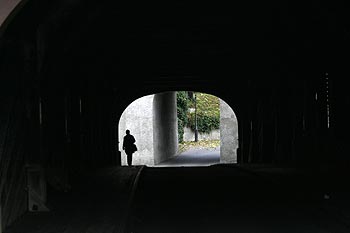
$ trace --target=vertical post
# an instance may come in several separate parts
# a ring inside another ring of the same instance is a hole
[[[39,94],[38,104],[39,116],[39,149],[39,156],[40,160],[45,161],[44,158],[44,150],[43,145],[44,147],[43,132],[43,106],[41,94]]]
[[[197,119],[197,102],[196,93],[194,97],[195,103],[195,142],[198,142],[198,134]]]
[[[0,233],[2,233],[2,217],[1,208],[1,204],[0,206]]]
[[[252,163],[253,161],[253,144],[255,147],[253,140],[253,121],[252,118],[249,122],[250,131],[249,138],[249,142],[250,140],[249,144],[248,159],[248,163]]]

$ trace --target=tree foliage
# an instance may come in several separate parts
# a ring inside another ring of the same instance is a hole
[[[215,96],[209,94],[201,93],[196,93],[196,98],[190,102],[189,107],[195,109],[195,102],[197,102],[196,106],[197,108],[197,126],[198,132],[204,133],[208,133],[215,129],[219,129],[220,125],[220,105],[219,98]],[[192,111],[187,113],[188,122],[187,126],[194,130],[195,130],[195,113],[196,112]]]
[[[188,121],[187,117],[188,105],[189,101],[188,96],[186,91],[180,91],[178,92],[177,93],[177,108],[178,126],[178,138],[179,142],[183,142],[184,127],[187,125]]]

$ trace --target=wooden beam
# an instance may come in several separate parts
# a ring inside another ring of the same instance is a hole
[[[1,204],[0,206],[0,233],[2,233],[2,217],[1,208]]]

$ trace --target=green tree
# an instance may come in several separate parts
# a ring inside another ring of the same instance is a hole
[[[188,100],[188,95],[186,91],[178,91],[177,94],[177,108],[178,126],[178,140],[180,143],[183,142],[184,127],[188,124],[188,120],[187,116],[189,99]]]
[[[198,132],[204,133],[208,133],[215,129],[219,129],[220,125],[220,102],[218,97],[208,94],[198,92],[194,94],[197,96],[193,100],[189,101],[189,108],[195,108],[195,101],[197,101],[196,108],[197,106],[197,126]],[[195,112],[187,112],[187,126],[194,130],[195,130]]]

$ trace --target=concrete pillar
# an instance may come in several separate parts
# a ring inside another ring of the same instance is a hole
[[[154,119],[153,117],[154,127],[154,131],[153,135],[154,143],[154,159],[155,165],[170,158],[177,154],[178,146],[178,132],[177,113],[176,92],[166,92],[164,93],[156,94],[154,98],[153,107]]]
[[[220,163],[237,163],[237,159],[238,137],[238,126],[237,119],[233,111],[229,105],[224,101],[220,99]]]

